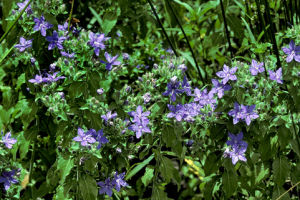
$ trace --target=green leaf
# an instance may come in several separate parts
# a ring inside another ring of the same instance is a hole
[[[120,9],[118,6],[118,10],[116,14],[116,12],[107,12],[103,17],[103,25],[102,23],[103,32],[106,34],[108,34],[116,24],[117,22],[119,12],[120,14]]]
[[[263,164],[262,163],[260,170],[258,174],[255,178],[255,183],[258,184],[266,177],[266,175],[270,174],[269,173],[269,168],[265,168]]]
[[[94,16],[99,24],[101,28],[101,29],[103,29],[102,26],[103,26],[103,22],[99,14],[91,7],[89,7],[89,8],[91,12]],[[104,30],[101,30],[101,32],[102,31]]]
[[[273,189],[272,200],[288,200],[290,199],[289,194],[290,193],[288,193],[283,196],[281,196],[285,191],[283,187],[281,186],[275,185]],[[280,199],[277,198],[281,197],[280,198]]]
[[[97,198],[98,193],[96,180],[90,176],[88,175],[81,175],[80,179],[79,180],[79,188],[82,196],[84,200],[96,200]]]
[[[272,166],[274,175],[274,182],[276,183],[280,186],[284,184],[286,179],[288,176],[290,171],[290,167],[288,163],[288,161],[286,157],[281,156],[281,157],[275,159]]]
[[[189,11],[191,15],[194,13],[194,9],[189,5],[186,3],[184,3],[179,0],[172,0],[175,2],[180,5],[184,7]]]
[[[168,184],[172,178],[177,184],[179,188],[180,186],[180,178],[178,170],[175,169],[174,164],[170,159],[164,156],[162,156],[161,159],[161,161],[159,169],[162,175],[165,179]]]
[[[161,187],[155,184],[153,188],[151,200],[166,200],[170,199],[168,198],[166,193],[165,193],[163,189],[161,189]]]
[[[150,183],[154,175],[154,169],[149,167],[146,167],[145,173],[141,179],[143,184],[145,185],[145,187]]]
[[[60,156],[58,159],[57,170],[60,170],[60,184],[62,185],[65,181],[66,177],[68,176],[72,169],[74,165],[74,161],[71,157],[70,155],[70,157],[65,159],[64,157]]]
[[[225,162],[225,171],[222,176],[222,179],[223,189],[227,198],[228,198],[233,195],[233,194],[236,190],[238,185],[237,184],[237,176],[230,159],[226,159]]]
[[[248,30],[249,38],[250,36],[250,41],[254,44],[256,44],[256,41],[254,36],[251,30],[249,25],[243,17],[241,17],[242,20],[245,25],[247,30]]]
[[[154,157],[153,153],[152,155],[147,158],[147,159],[142,162],[138,164],[127,174],[125,179],[128,180],[142,169],[148,164],[150,163],[150,162]]]

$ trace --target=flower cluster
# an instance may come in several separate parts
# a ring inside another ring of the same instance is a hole
[[[252,120],[258,118],[259,116],[255,111],[254,113],[255,105],[247,106],[241,104],[240,106],[236,101],[234,104],[234,109],[228,112],[229,115],[233,117],[233,124],[237,124],[240,120],[244,120],[248,126],[250,125],[251,121]]]
[[[179,89],[181,84],[181,82],[179,81],[177,81],[177,77],[175,76],[173,77],[172,77],[170,81],[167,85],[167,89],[163,94],[164,96],[168,96],[171,95],[171,99],[174,103],[176,100],[177,95],[183,93],[184,91],[183,89]]]
[[[243,138],[243,134],[241,131],[239,134],[235,135],[231,133],[229,133],[229,136],[230,140],[225,143],[229,146],[231,146],[231,148],[226,148],[225,152],[224,153],[224,157],[228,157],[232,159],[232,162],[234,166],[238,161],[239,160],[246,162],[247,160],[244,154],[246,152],[248,144],[244,141],[242,140]]]
[[[59,72],[53,72],[55,73],[51,74],[46,73],[46,77],[44,77],[41,75],[35,75],[35,78],[34,79],[30,79],[29,82],[37,84],[44,83],[48,83],[57,82],[58,80],[65,79],[65,77],[64,76],[60,76],[56,77],[58,73]]]
[[[86,132],[81,128],[79,127],[77,132],[78,134],[78,136],[74,137],[73,140],[77,142],[80,142],[82,146],[90,146],[96,142],[98,142],[99,143],[97,147],[97,149],[100,149],[102,145],[109,142],[107,138],[104,135],[103,130],[99,130],[97,133],[94,129],[91,129]]]
[[[132,111],[128,113],[134,119],[132,120],[133,124],[127,129],[134,131],[136,134],[136,138],[140,138],[143,132],[147,133],[151,133],[151,131],[147,126],[149,123],[149,119],[146,117],[150,115],[150,111],[143,112],[143,107],[139,105],[136,110],[137,111]]]
[[[117,171],[114,176],[113,180],[112,180],[109,178],[106,179],[105,182],[100,182],[96,183],[100,186],[99,194],[106,194],[110,196],[111,198],[112,194],[112,189],[114,188],[119,192],[122,187],[124,187],[128,186],[128,183],[124,180],[125,172],[124,172],[120,174],[119,175]]]
[[[197,115],[201,114],[201,108],[203,108],[204,107],[199,104],[194,102],[191,103],[182,105],[183,104],[178,104],[174,106],[169,104],[168,103],[168,107],[171,112],[167,114],[167,117],[170,118],[174,118],[174,116],[177,121],[182,121],[192,122],[194,121],[194,117],[199,116]]]

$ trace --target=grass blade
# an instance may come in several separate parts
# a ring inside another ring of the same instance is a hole
[[[22,15],[25,11],[29,5],[33,0],[30,0],[19,14],[15,20],[14,20],[13,24],[11,24],[7,30],[2,36],[0,40],[0,44],[1,44],[3,40],[7,37],[8,33],[10,32],[17,22]]]

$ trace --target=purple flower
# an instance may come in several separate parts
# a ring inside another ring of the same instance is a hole
[[[125,172],[124,172],[120,174],[119,175],[117,171],[114,176],[114,178],[112,182],[115,187],[115,189],[119,192],[121,188],[121,187],[125,187],[129,185],[127,183],[124,179],[125,175]]]
[[[149,93],[147,93],[143,95],[144,103],[145,104],[149,103],[151,100],[151,94]]]
[[[255,111],[254,113],[255,105],[247,106],[241,105],[241,107],[244,113],[244,117],[245,121],[248,126],[250,125],[252,119],[255,119],[259,117],[259,116]]]
[[[244,120],[249,127],[250,124],[252,119],[255,119],[259,117],[259,116],[255,111],[254,113],[255,105],[248,106],[240,105],[236,102],[234,104],[234,109],[227,113],[233,117],[233,124],[235,124],[239,122],[240,120]]]
[[[101,187],[99,191],[99,194],[104,194],[104,193],[110,196],[111,198],[112,194],[113,184],[110,180],[110,178],[108,178],[104,181],[106,182],[98,182],[97,184]]]
[[[123,60],[129,60],[129,54],[127,53],[123,53],[122,56],[123,56]]]
[[[39,30],[41,31],[41,35],[45,37],[46,35],[46,30],[53,27],[53,25],[48,22],[46,22],[44,17],[43,15],[39,18],[34,18],[35,25],[33,29],[35,31],[39,31]]]
[[[255,60],[253,59],[252,58],[252,63],[250,69],[249,69],[251,73],[252,76],[256,76],[259,72],[260,73],[264,72],[264,66],[263,68],[264,63],[263,62],[259,63]]]
[[[103,143],[104,144],[105,144],[109,142],[107,138],[104,136],[103,129],[102,129],[97,132],[93,129],[91,129],[86,133],[92,135],[97,142],[99,143],[97,147],[97,149],[100,149]]]
[[[182,90],[184,92],[189,96],[193,95],[191,94],[191,90],[192,88],[188,82],[187,78],[185,75],[184,78],[181,84]]]
[[[137,111],[132,111],[128,113],[130,116],[134,118],[133,121],[134,122],[139,122],[144,120],[148,118],[147,117],[150,115],[150,111],[143,112],[143,107],[140,105],[139,105],[136,110]]]
[[[4,187],[6,191],[10,188],[11,184],[14,184],[19,183],[17,182],[19,181],[12,177],[16,175],[15,174],[16,170],[12,170],[8,172],[2,172],[2,176],[0,176],[0,183],[4,183]]]
[[[43,82],[50,83],[55,82],[61,79],[65,79],[65,77],[64,76],[60,76],[56,77],[56,76],[58,73],[59,72],[55,72],[52,74],[47,74],[49,73],[45,74],[48,76],[45,78],[43,78]]]
[[[57,30],[56,32],[54,29],[53,34],[52,36],[47,36],[46,38],[49,43],[50,41],[49,47],[48,45],[48,50],[52,50],[53,49],[57,46],[57,48],[61,50],[62,48],[63,50],[63,45],[61,44],[65,41],[63,40],[66,40],[66,37],[62,36],[60,38],[57,32]]]
[[[232,164],[234,165],[240,160],[246,162],[247,160],[244,154],[246,152],[246,148],[232,148],[232,150],[229,150],[229,148],[227,148],[224,153],[224,157],[228,157],[232,159]]]
[[[66,22],[62,25],[58,25],[58,30],[61,31],[67,32],[68,30],[68,22]]]
[[[246,147],[246,149],[248,144],[244,141],[242,140],[243,138],[243,132],[238,133],[240,134],[235,135],[229,132],[229,136],[230,140],[229,140],[225,143],[229,146],[236,147]]]
[[[276,81],[278,83],[283,84],[283,80],[281,79],[282,77],[282,68],[280,68],[275,72],[274,72],[270,70],[268,70],[270,77],[268,77],[272,80]]]
[[[96,140],[89,132],[85,133],[79,126],[78,131],[78,136],[77,136],[72,139],[77,142],[81,142],[81,145],[84,146],[89,146],[97,141]]]
[[[15,48],[18,48],[20,52],[26,51],[25,50],[25,49],[30,48],[32,45],[32,40],[34,39],[28,40],[27,41],[24,37],[20,37],[20,43],[15,45]]]
[[[182,64],[178,66],[178,69],[182,70],[183,74],[187,69],[187,66],[184,64]]]
[[[30,60],[32,65],[35,65],[36,60],[33,56]]]
[[[174,118],[174,116],[177,121],[181,121],[183,120],[188,122],[192,122],[194,121],[194,117],[200,114],[201,112],[202,105],[198,104],[193,102],[194,103],[184,104],[185,105],[178,104],[175,106],[169,104],[167,105],[169,109],[171,112],[167,114],[167,117],[170,118]]]
[[[228,112],[229,115],[233,117],[233,124],[237,124],[240,120],[243,120],[245,116],[244,117],[244,113],[245,115],[244,110],[242,110],[240,105],[236,102],[234,104],[234,109]]]
[[[106,124],[109,120],[116,118],[117,117],[117,113],[116,112],[112,114],[112,111],[109,111],[106,115],[102,115],[101,117],[104,121],[105,119]]]
[[[8,149],[11,149],[13,145],[14,144],[18,141],[16,139],[11,137],[11,132],[7,132],[5,136],[2,136],[2,141]],[[0,133],[3,134],[3,132]]]
[[[17,5],[19,8],[18,12],[19,11],[20,12],[24,9],[27,4],[28,4],[29,0],[25,0],[25,1],[21,3],[17,3]],[[28,6],[25,11],[28,15],[32,14],[33,13],[32,10],[31,5],[28,5]]]
[[[102,50],[106,49],[105,48],[104,42],[108,40],[109,39],[110,39],[109,37],[105,37],[105,34],[96,34],[92,32],[90,32],[89,35],[89,39],[90,39],[88,43],[88,44],[94,48],[96,49],[94,51],[97,56],[99,56],[100,49]]]
[[[103,88],[99,88],[99,90],[98,88],[96,92],[100,95],[103,94],[104,91]]]
[[[40,75],[35,75],[35,78],[34,79],[30,79],[29,82],[37,84],[39,84],[43,82],[43,77]]]
[[[295,46],[295,44],[293,40],[291,40],[289,44],[289,48],[283,47],[282,49],[286,55],[288,55],[286,59],[286,62],[289,63],[294,59],[295,61],[300,62],[300,46]]]
[[[50,64],[50,68],[49,66],[51,72],[54,72],[56,67],[56,63],[54,63]]]
[[[166,91],[162,94],[165,96],[167,96],[171,95],[171,99],[174,103],[176,100],[177,93],[178,94],[180,94],[184,92],[182,89],[179,89],[180,85],[180,83],[181,82],[177,81],[177,77],[175,76],[173,77],[172,77],[170,82],[167,85],[167,91]]]
[[[140,138],[141,137],[143,132],[147,133],[151,133],[151,131],[147,126],[149,122],[149,120],[148,119],[144,119],[138,122],[136,122],[129,127],[128,129],[135,132],[136,134],[136,138]]]
[[[227,65],[224,64],[223,69],[223,71],[220,71],[215,74],[220,78],[223,78],[222,82],[224,85],[230,80],[237,80],[237,79],[236,75],[233,74],[237,71],[237,67],[234,67],[230,69]]]
[[[195,98],[194,99],[195,102],[199,102],[199,104],[203,106],[206,105],[212,105],[217,102],[216,101],[214,98],[214,95],[213,91],[207,92],[207,91],[206,87],[202,92],[197,88],[195,88],[194,93]]]
[[[61,55],[68,58],[74,58],[75,54],[76,53],[72,53],[70,54],[66,52],[62,51],[61,51]]]
[[[109,71],[111,71],[113,65],[120,65],[121,63],[121,62],[116,60],[118,57],[118,55],[117,55],[113,57],[111,57],[106,51],[105,54],[104,54],[107,61],[107,62],[101,60],[100,62],[104,64],[106,64],[106,69]]]
[[[214,86],[211,91],[211,93],[215,94],[216,92],[219,98],[222,98],[224,95],[224,91],[227,91],[231,89],[231,86],[226,84],[227,85],[225,85],[221,83],[217,80],[216,79],[212,79],[212,83]]]

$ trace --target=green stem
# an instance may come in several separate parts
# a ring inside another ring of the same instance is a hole
[[[12,29],[15,25],[19,19],[25,11],[29,5],[33,0],[30,0],[19,14],[15,20],[14,21],[12,25],[10,26],[9,27],[7,31],[3,34],[0,40],[0,45],[4,39],[5,39],[8,34]]]
[[[163,32],[163,33],[165,36],[175,55],[176,55],[177,58],[178,56],[178,55],[171,41],[170,40],[170,39],[167,34],[158,16],[157,12],[156,12],[154,7],[151,1],[152,0],[147,0],[147,1],[150,5],[151,9],[154,14],[157,21]]]
[[[74,2],[74,0],[72,0],[71,11],[70,12],[68,26],[68,33],[70,29],[71,20],[73,12]]]
[[[223,2],[224,1],[220,0],[220,2],[222,13],[223,18],[224,22],[225,30],[226,35],[229,46],[229,50],[231,55],[231,58],[233,58],[232,46],[231,45],[230,38],[230,34],[228,29],[227,24],[225,13],[224,6],[223,7]]]
[[[189,41],[187,36],[183,28],[176,15],[170,2],[168,1],[170,0],[166,0],[167,3],[171,11],[174,16],[176,21],[180,28],[183,34],[188,45],[189,49],[191,53],[197,69],[199,75],[203,84],[205,84],[204,80],[200,71],[199,65],[198,64],[196,58]]]

